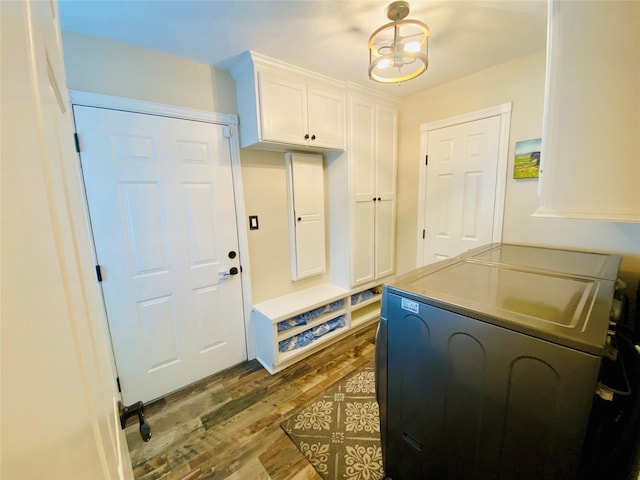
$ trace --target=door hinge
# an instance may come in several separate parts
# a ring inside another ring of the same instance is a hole
[[[425,165],[428,165],[428,155],[429,154],[425,155]]]
[[[80,146],[79,137],[77,133],[74,133],[74,139],[75,149],[77,153],[80,153]]]
[[[231,138],[231,131],[229,126],[225,125],[223,125],[223,134],[225,138]]]
[[[96,265],[95,268],[97,280],[98,282],[102,282],[103,280],[102,276],[101,269],[100,265]]]
[[[119,377],[116,377],[116,381],[117,387],[119,393],[122,393],[120,379]]]
[[[426,233],[426,229],[423,229],[422,234],[422,238],[425,239]]]

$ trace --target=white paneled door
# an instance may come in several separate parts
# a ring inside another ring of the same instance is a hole
[[[323,157],[319,155],[309,155],[297,154],[287,154],[286,161],[288,172],[287,180],[289,193],[290,240],[292,251],[291,259],[292,279],[296,280],[324,273],[326,264],[325,233],[324,195]]]
[[[494,228],[501,228],[494,225],[494,212],[497,180],[500,125],[500,117],[496,116],[475,121],[433,130],[427,132],[428,158],[426,187],[424,265],[430,263],[458,255],[468,250],[492,241]]]
[[[74,112],[81,149],[80,154],[106,309],[118,373],[125,403],[149,401],[245,360],[246,354],[241,285],[239,260],[229,141],[222,125],[75,105]]]

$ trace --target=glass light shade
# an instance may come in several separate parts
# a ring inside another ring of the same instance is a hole
[[[369,78],[375,81],[383,83],[400,83],[417,77],[428,68],[428,40],[430,31],[426,24],[416,20],[396,20],[381,27],[372,34],[369,40],[370,63],[369,68]]]

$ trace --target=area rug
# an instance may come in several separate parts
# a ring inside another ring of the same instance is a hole
[[[328,389],[312,402],[294,414],[280,425],[324,480],[379,480],[384,477],[380,441],[379,418],[379,409],[375,396],[375,387],[374,366],[369,365],[348,376]]]

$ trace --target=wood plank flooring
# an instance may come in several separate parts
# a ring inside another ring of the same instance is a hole
[[[256,361],[249,361],[210,377],[146,406],[145,415],[151,426],[152,437],[149,443],[142,442],[138,430],[137,418],[129,420],[126,435],[135,475],[137,480],[196,480],[201,479],[224,480],[322,480],[278,425],[294,411],[312,400],[335,382],[374,359],[375,324],[357,332],[275,375],[271,375]]]

